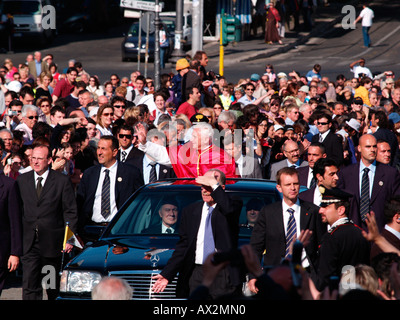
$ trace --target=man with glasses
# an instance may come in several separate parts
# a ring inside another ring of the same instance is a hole
[[[299,108],[297,105],[293,104],[289,104],[286,108],[286,117],[285,121],[286,125],[294,125],[295,122],[298,121],[300,115]]]
[[[294,141],[289,139],[290,140],[286,140],[282,147],[283,154],[286,158],[278,162],[272,164],[271,168],[271,172],[270,179],[271,180],[275,181],[278,171],[283,168],[288,167],[296,168],[308,166],[308,161],[303,161],[300,157],[300,152],[298,144]]]
[[[118,151],[117,158],[118,161],[130,164],[135,164],[135,162],[131,163],[135,157],[142,157],[142,152],[135,147],[133,142],[137,140],[137,135],[134,135],[134,130],[131,126],[127,125],[123,125],[118,128],[117,135],[120,147]]]
[[[316,115],[316,119],[317,127],[319,134],[313,136],[311,143],[318,142],[323,144],[328,158],[331,158],[335,160],[339,168],[343,163],[344,159],[342,139],[337,136],[331,129],[332,125],[332,118],[330,115],[323,112],[321,112]]]
[[[114,96],[111,100],[111,105],[113,106],[114,110],[114,122],[117,120],[122,119],[124,118],[124,114],[126,109],[126,100],[123,98],[119,96]]]
[[[23,133],[24,145],[31,145],[33,141],[32,130],[33,126],[38,122],[38,109],[36,106],[32,105],[24,105],[22,109],[22,122],[14,129],[17,131],[22,131]]]
[[[255,103],[253,102],[257,99],[253,96],[255,89],[255,87],[253,83],[250,82],[245,85],[245,95],[238,100],[237,102],[243,104],[241,105],[245,106],[248,104]]]

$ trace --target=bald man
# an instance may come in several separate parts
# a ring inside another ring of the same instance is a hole
[[[369,211],[374,211],[378,226],[381,231],[385,224],[384,209],[384,204],[389,198],[400,193],[400,174],[395,168],[381,163],[376,160],[377,156],[377,140],[373,135],[365,134],[360,137],[358,148],[361,157],[359,162],[348,166],[342,169],[339,173],[338,187],[353,194],[349,218],[357,225],[366,230],[365,217],[363,214],[363,207],[367,206]],[[363,185],[367,183],[368,189],[365,193],[366,197],[363,196]],[[369,179],[363,179],[364,175]]]

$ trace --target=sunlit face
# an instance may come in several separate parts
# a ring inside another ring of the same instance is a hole
[[[371,163],[376,159],[377,151],[377,143],[376,138],[370,135],[365,135],[367,136],[362,136],[359,141],[358,151],[360,152],[361,156],[361,158],[367,162]]]
[[[322,176],[318,174],[317,177],[319,184],[321,184],[327,188],[332,189],[330,188],[335,188],[337,187],[338,177],[338,168],[334,166],[328,166],[330,167],[325,167],[325,171],[323,176]]]
[[[90,139],[96,136],[97,133],[97,129],[95,125],[91,123],[88,123],[86,127],[88,136]]]
[[[124,149],[125,149],[129,148],[132,144],[133,138],[131,131],[127,130],[121,129],[118,135],[118,138],[120,146]]]
[[[165,100],[162,96],[158,95],[159,96],[156,96],[155,100],[155,104],[158,109],[162,111],[165,109]]]
[[[97,155],[99,164],[103,165],[107,168],[111,167],[114,164],[116,160],[116,156],[118,152],[118,149],[113,149],[112,146],[112,141],[104,139],[100,139],[98,143],[97,150]]]
[[[316,146],[310,146],[308,150],[308,154],[307,158],[310,168],[313,168],[317,160],[323,157],[326,157],[326,154],[323,154],[320,148]]]
[[[202,185],[201,188],[201,193],[203,201],[209,204],[209,205],[213,205],[215,203],[213,198],[212,198],[211,194],[213,190],[212,187]],[[217,171],[209,171],[205,173],[205,176],[214,176],[219,183],[220,181],[220,173]]]
[[[101,116],[102,124],[103,122],[104,127],[109,127],[112,123],[114,115],[114,112],[112,108],[105,108]]]
[[[391,160],[391,149],[389,143],[385,142],[381,142],[377,144],[377,154],[376,159],[377,161],[385,164],[389,164]]]
[[[209,146],[210,144],[210,138],[207,133],[206,130],[199,128],[195,128],[192,133],[191,139],[190,140],[192,143],[193,149],[197,149],[201,150]]]
[[[49,157],[48,156],[48,149],[44,147],[37,147],[33,149],[31,159],[31,165],[33,169],[38,175],[42,175],[48,168],[51,162],[51,158]]]
[[[32,110],[28,110],[26,113],[26,115],[23,119],[24,123],[31,129],[32,129],[34,125],[38,122],[38,115],[36,111]]]
[[[51,78],[47,76],[44,76],[42,79],[42,84],[46,87],[50,84],[51,80]]]
[[[327,223],[330,225],[332,225],[336,220],[337,222],[338,214],[338,210],[335,205],[334,203],[331,204],[325,207],[320,207],[319,212],[321,215],[321,219],[323,223]]]
[[[6,131],[2,131],[4,132],[0,132],[0,138],[3,140],[5,148],[3,150],[10,151],[12,147],[12,143],[13,141],[11,133],[10,133]]]
[[[286,174],[282,174],[280,178],[280,183],[276,187],[279,192],[282,193],[283,199],[287,201],[293,202],[297,201],[297,197],[299,192],[300,185],[299,183],[299,179],[297,174],[291,175]]]
[[[68,147],[64,149],[64,158],[67,160],[71,160],[73,156],[73,149],[72,147]]]

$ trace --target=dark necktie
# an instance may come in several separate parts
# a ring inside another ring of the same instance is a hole
[[[125,152],[127,151],[122,151],[121,154],[122,154],[122,158],[121,161],[124,162],[125,162],[127,153]]]
[[[323,138],[322,134],[319,134],[319,142],[322,143],[323,142]]]
[[[294,215],[294,209],[290,208],[286,210],[289,212],[289,218],[287,226],[286,237],[286,243],[285,258],[287,258],[289,256],[290,250],[289,251],[291,243],[293,242],[296,236],[297,230],[296,225],[296,221]]]
[[[365,221],[367,213],[369,213],[370,209],[370,198],[369,194],[370,190],[369,182],[369,178],[368,174],[369,170],[368,168],[364,168],[364,172],[362,177],[361,188],[360,210],[360,214],[362,221]]]
[[[171,234],[172,232],[170,228],[168,228],[166,229],[166,233],[167,233]]]
[[[37,180],[36,190],[38,198],[39,198],[43,187],[42,184],[43,177],[42,179],[42,177],[38,177]]]
[[[151,168],[149,178],[149,183],[153,182],[157,180],[156,167],[156,163],[152,164],[150,164]]]
[[[212,228],[211,222],[213,207],[209,207],[208,209],[208,213],[206,219],[204,235],[203,259],[203,263],[205,261],[208,256],[209,255],[215,252],[215,246]]]
[[[101,199],[101,213],[104,218],[107,219],[111,212],[110,207],[110,183],[109,170],[105,168],[104,173],[105,171],[105,176],[103,181]]]
[[[315,180],[314,174],[311,180],[309,188],[313,188],[314,187],[316,183],[316,178]]]

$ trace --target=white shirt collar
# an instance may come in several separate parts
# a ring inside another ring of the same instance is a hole
[[[386,224],[384,228],[395,236],[399,239],[400,239],[400,232],[399,232],[387,225]]]

